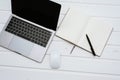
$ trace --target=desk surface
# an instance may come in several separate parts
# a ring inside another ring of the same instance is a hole
[[[57,37],[54,37],[54,39],[47,53],[43,62],[44,63],[37,63],[33,61],[15,53],[0,47],[0,79],[3,80],[41,80],[39,79],[46,80],[96,80],[94,79],[101,80],[120,80],[120,32],[120,0],[52,0],[54,1],[62,4],[62,9],[59,21],[59,25],[61,22],[70,6],[77,6],[82,10],[88,14],[88,15],[93,16],[101,17],[101,19],[105,21],[110,23],[113,27],[114,29],[110,38],[103,52],[101,57],[95,57],[91,54],[77,47],[76,46],[71,54],[70,53],[73,48],[75,46]],[[1,31],[11,13],[11,1],[9,0],[0,0],[0,31]],[[61,68],[56,70],[50,68],[49,63],[49,54],[54,50],[56,50],[61,53],[62,57],[62,61]]]

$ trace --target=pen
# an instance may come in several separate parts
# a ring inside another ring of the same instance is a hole
[[[90,39],[86,33],[86,37],[90,47],[93,55],[96,56],[94,49],[91,43]]]

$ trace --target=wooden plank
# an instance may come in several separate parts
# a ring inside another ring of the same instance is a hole
[[[101,58],[109,59],[118,60],[120,61],[120,46],[115,46],[107,45],[104,50],[102,55]]]
[[[79,8],[83,13],[84,11],[87,15],[96,16],[109,17],[115,18],[113,17],[118,18],[120,18],[120,14],[119,16],[120,12],[119,9],[120,11],[120,6],[116,6],[106,5],[102,5],[88,4],[72,3],[62,3],[61,1],[61,3],[63,7],[62,10],[63,8],[62,13],[62,14],[66,14],[66,12],[69,8],[74,6],[79,7]]]
[[[0,11],[0,24],[2,24],[6,23],[11,13],[10,11]]]
[[[108,60],[100,58],[82,58],[78,57],[66,56],[62,56],[62,61],[61,68],[57,70],[64,71],[68,71],[73,72],[71,71],[78,72],[90,73],[97,74],[103,74],[112,75],[116,75],[120,76],[120,71],[119,67],[120,65],[120,61],[114,60]],[[37,63],[29,59],[23,57],[14,53],[10,53],[4,52],[5,53],[0,53],[0,65],[7,66],[14,66],[26,68],[44,69],[51,69],[49,65],[49,55],[47,55],[42,63]]]
[[[113,32],[111,36],[110,37],[109,42],[108,40],[108,44],[112,45],[116,46],[114,45],[119,46],[120,44],[120,36],[119,38],[120,32]]]
[[[94,56],[90,53],[86,51],[85,51],[82,49],[78,47],[75,47],[74,51],[72,52],[71,56],[83,58],[97,58],[111,60],[116,60],[120,61],[120,46],[117,46],[107,45],[104,50],[101,56],[100,57],[96,57]]]
[[[11,9],[11,0],[0,0],[0,10],[6,10],[10,11]]]
[[[59,0],[62,1],[65,3],[65,2],[74,3],[81,3],[86,4],[84,3],[89,4],[99,4],[112,5],[120,5],[120,1],[118,0]]]
[[[41,80],[39,79],[46,80],[120,80],[120,77],[119,76],[109,75],[94,74],[86,73],[78,73],[80,74],[73,72],[62,71],[56,70],[46,70],[30,69],[19,68],[13,67],[14,68],[10,67],[0,67],[0,78],[3,80],[11,80],[9,79],[16,80]]]
[[[58,41],[54,40],[51,44],[48,50],[47,54],[49,54],[55,51],[59,52],[61,55],[68,55],[69,56],[71,51],[73,47],[73,45],[63,40],[58,40],[60,41],[56,40]]]

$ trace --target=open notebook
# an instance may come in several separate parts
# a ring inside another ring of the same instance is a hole
[[[74,8],[70,8],[68,12],[60,26],[56,33],[57,36],[74,44],[90,52],[91,52],[90,46],[87,40],[86,35],[86,33],[89,37],[92,45],[96,54],[96,55],[100,56],[109,38],[112,31],[112,27],[107,23],[101,20],[100,17],[95,17],[89,16],[83,13],[79,9],[72,7]]]

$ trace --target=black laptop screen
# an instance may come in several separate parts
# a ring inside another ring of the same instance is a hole
[[[33,22],[40,25],[53,30],[56,30],[57,25],[60,11],[61,7],[61,5],[47,0],[12,0],[12,13],[18,16]]]

